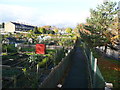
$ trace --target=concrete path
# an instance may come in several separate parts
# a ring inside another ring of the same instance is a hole
[[[88,88],[88,74],[87,65],[85,59],[86,59],[85,54],[84,56],[81,46],[80,48],[78,44],[77,47],[75,49],[75,53],[73,54],[72,61],[72,65],[70,70],[68,74],[65,79],[65,81],[63,85],[63,88]]]

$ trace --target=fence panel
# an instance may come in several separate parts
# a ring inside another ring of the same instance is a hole
[[[84,42],[83,45],[84,52],[86,56],[89,70],[90,77],[91,83],[92,88],[104,88],[105,86],[105,81],[97,65],[97,62],[95,65],[95,59],[90,49],[87,45],[86,46]]]
[[[63,59],[62,60],[51,72],[48,76],[41,84],[39,87],[42,88],[56,88],[58,83],[62,77],[67,67],[70,65],[71,61],[71,55],[73,54],[74,50],[73,48],[70,52],[71,53],[67,53],[69,54]]]

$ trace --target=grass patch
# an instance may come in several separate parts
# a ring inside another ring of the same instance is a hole
[[[106,82],[111,83],[113,83],[113,88],[120,88],[120,77],[119,79],[120,75],[120,61],[113,59],[105,57],[103,57],[100,53],[94,52],[95,57],[99,58],[98,59],[98,66]]]

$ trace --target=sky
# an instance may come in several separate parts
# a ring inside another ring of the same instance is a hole
[[[86,18],[90,16],[90,11],[89,13],[90,8],[92,8],[94,9],[97,5],[102,3],[103,0],[0,0],[0,22],[7,22],[12,21],[29,24],[39,26],[48,25],[60,27],[74,27],[78,24],[81,23],[85,23]],[[117,2],[120,0],[111,0]]]

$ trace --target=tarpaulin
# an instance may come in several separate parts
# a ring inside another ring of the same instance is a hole
[[[46,47],[45,44],[36,44],[36,54],[45,54]]]

